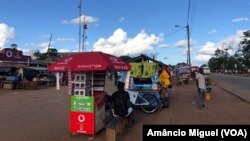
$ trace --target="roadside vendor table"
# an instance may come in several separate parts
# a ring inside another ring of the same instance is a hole
[[[1,84],[1,88],[6,89],[12,90],[16,88],[15,87],[17,83],[18,82],[12,81],[2,81]]]
[[[51,79],[41,79],[38,81],[39,85],[46,86],[54,86],[55,84],[55,80]]]
[[[29,90],[33,90],[37,89],[37,87],[38,83],[35,81],[20,81],[22,82],[18,82],[16,86],[16,89],[22,89]]]

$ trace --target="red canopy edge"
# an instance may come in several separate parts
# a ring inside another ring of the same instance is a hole
[[[91,70],[95,71],[102,70],[106,70],[123,71],[127,71],[131,69],[131,68],[130,64],[117,57],[106,53],[98,52],[84,52],[82,53],[73,54],[71,55],[66,57],[59,60],[48,66],[48,71],[52,71],[59,72],[66,71],[69,69],[72,71],[91,71]]]

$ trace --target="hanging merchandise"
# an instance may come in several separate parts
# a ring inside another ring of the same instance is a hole
[[[144,69],[142,78],[152,78],[154,74],[156,71],[156,63],[150,62],[145,62],[143,65]]]
[[[130,76],[133,77],[137,77],[137,71],[139,71],[135,68],[137,67],[136,63],[130,63],[131,67]]]
[[[150,71],[151,67],[151,64],[149,63],[144,63],[143,66],[143,71],[142,78],[150,78],[150,73],[151,69]]]

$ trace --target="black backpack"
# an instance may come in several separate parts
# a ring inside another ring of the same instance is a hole
[[[128,113],[128,105],[127,101],[130,99],[128,99],[129,97],[128,93],[125,91],[119,91],[115,92],[112,96],[112,100],[113,104],[114,114],[120,116],[126,116]]]

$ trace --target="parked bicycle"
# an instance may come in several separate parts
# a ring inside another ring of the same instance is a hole
[[[143,112],[150,114],[155,112],[162,106],[162,102],[161,102],[159,93],[147,91],[137,91],[127,90],[129,94],[130,98],[130,101],[134,108],[138,107],[142,109]],[[111,102],[112,100],[111,95],[106,94],[106,110],[110,110],[112,107]]]
[[[127,90],[130,96],[130,100],[133,105],[135,106],[139,106],[144,112],[149,114],[152,113],[156,112],[161,106],[161,102],[159,93],[147,91],[137,91]]]

